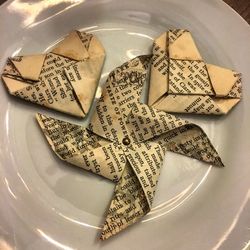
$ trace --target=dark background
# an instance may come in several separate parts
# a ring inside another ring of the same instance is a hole
[[[228,4],[240,14],[250,25],[250,1],[248,0],[224,0],[224,2],[226,2]]]
[[[250,0],[224,0],[224,2],[225,2],[231,6],[234,9],[250,24]],[[4,3],[7,0],[0,0],[0,4]],[[28,0],[27,1],[28,3]]]

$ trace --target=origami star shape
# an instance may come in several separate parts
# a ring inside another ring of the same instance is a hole
[[[46,54],[19,56],[13,57],[8,59],[2,74],[2,78],[10,94],[35,103],[63,112],[80,117],[84,117],[88,112],[92,102],[99,80],[105,56],[105,52],[103,47],[96,37],[91,34],[87,34],[83,32],[73,31],[60,42],[56,46],[52,51]],[[64,70],[68,68],[66,76]],[[75,63],[80,61],[80,63]]]
[[[147,77],[151,56],[140,56],[117,68],[111,72],[103,89],[103,93],[97,104],[94,114],[88,128],[55,119],[41,114],[37,114],[37,119],[46,137],[54,152],[63,160],[114,181],[116,185],[113,198],[108,211],[100,239],[106,239],[136,222],[151,210],[152,204],[164,157],[167,151],[170,151],[190,157],[218,166],[223,166],[220,157],[201,128],[194,124],[153,108],[145,104],[139,103],[142,89]]]
[[[226,114],[240,101],[241,95],[241,78],[240,74],[234,71],[210,64],[206,64],[203,60],[199,52],[189,31],[185,30],[177,29],[166,32],[161,35],[154,41],[153,50],[153,55],[151,69],[149,96],[149,104],[158,109],[170,112],[186,113],[205,114]]]

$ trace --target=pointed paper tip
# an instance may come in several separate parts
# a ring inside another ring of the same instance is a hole
[[[104,241],[110,238],[112,235],[108,234],[108,236],[106,233],[106,236],[103,230],[102,231],[100,236],[100,240]]]
[[[44,116],[40,113],[36,113],[35,117],[36,115],[36,120],[39,126],[43,129],[44,125],[42,120],[42,116]]]
[[[218,167],[225,167],[225,166],[222,161],[220,157],[219,156],[215,158],[214,165]]]
[[[44,119],[48,118],[44,115],[40,113],[36,113],[35,117],[36,115],[36,119],[39,125],[43,130],[44,127]]]
[[[100,98],[102,94],[102,87],[100,86],[98,86],[96,92],[95,97],[96,99],[100,99]]]
[[[104,239],[102,232],[100,238],[103,242],[105,239],[105,237]]]
[[[36,113],[36,118],[37,120],[41,119],[44,115],[43,115],[40,113]]]

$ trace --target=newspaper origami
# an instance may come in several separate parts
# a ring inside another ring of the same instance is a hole
[[[206,114],[226,114],[240,101],[241,95],[241,81],[240,74],[234,71],[210,64],[206,64],[203,60],[194,42],[190,33],[186,30],[181,30],[177,29],[166,32],[156,39],[153,46],[153,55],[151,69],[149,96],[148,104],[158,109],[170,112]]]
[[[46,54],[19,56],[9,58],[2,74],[2,78],[10,94],[35,103],[63,112],[80,117],[84,117],[90,107],[100,76],[105,56],[105,51],[101,44],[93,34],[87,34],[83,32],[73,31],[60,42],[57,45],[52,51]],[[63,71],[67,67],[67,78]],[[76,64],[79,60],[81,62]]]
[[[150,211],[163,161],[165,155],[168,150],[218,166],[223,166],[220,157],[201,128],[194,124],[150,107],[145,104],[140,103],[140,97],[143,85],[147,77],[151,56],[140,56],[122,65],[111,72],[104,87],[102,95],[97,104],[95,112],[90,123],[87,128],[38,114],[37,119],[50,145],[60,159],[105,177],[117,183],[115,189],[113,198],[108,211],[100,239],[106,239],[136,222]]]

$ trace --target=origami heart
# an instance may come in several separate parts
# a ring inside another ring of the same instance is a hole
[[[73,31],[60,42],[57,45],[52,51],[46,54],[21,56],[9,58],[2,74],[2,78],[10,94],[35,103],[60,111],[77,116],[82,117],[89,111],[100,76],[105,56],[105,52],[103,47],[96,37],[91,34],[87,34],[83,32]],[[63,71],[67,68],[67,78]],[[76,62],[79,62],[76,66]]]
[[[152,204],[164,157],[168,150],[218,166],[223,166],[220,157],[201,128],[194,124],[140,103],[142,89],[147,77],[151,56],[140,56],[117,68],[111,72],[104,87],[102,95],[97,104],[95,112],[87,128],[38,114],[37,119],[53,151],[63,160],[90,171],[103,176],[117,183],[112,201],[109,208],[100,239],[106,239],[136,222],[151,210]]]
[[[205,64],[196,46],[190,33],[186,30],[175,29],[164,33],[154,41],[153,50],[153,55],[151,69],[149,96],[148,104],[158,109],[170,112],[186,113],[207,114],[225,114],[240,101],[241,95],[241,81],[240,74],[234,71],[210,64]]]

